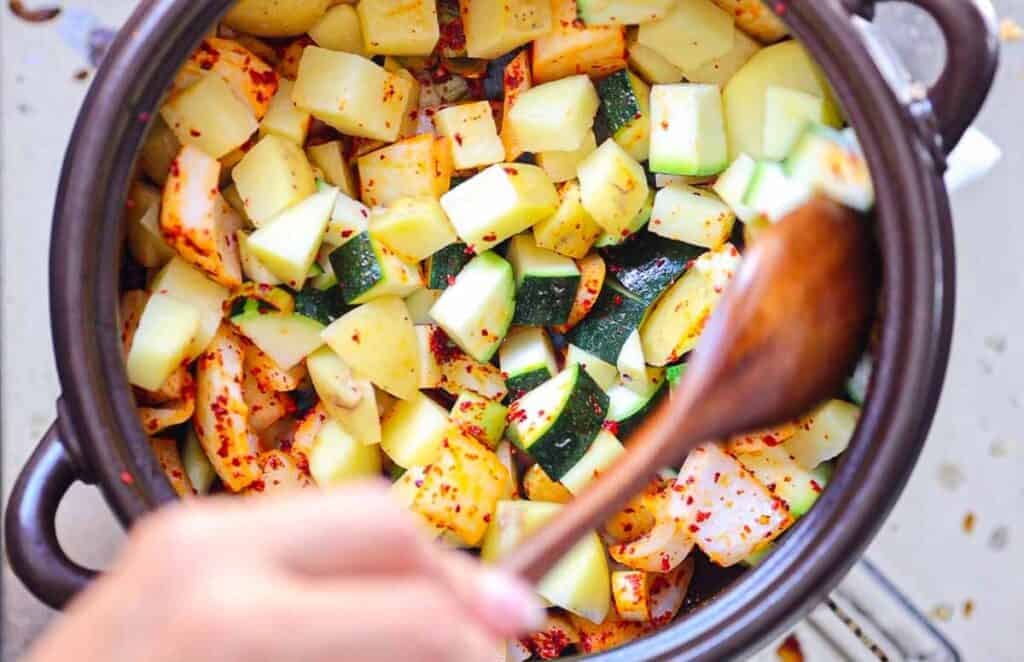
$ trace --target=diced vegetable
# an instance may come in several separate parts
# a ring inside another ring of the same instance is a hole
[[[685,243],[665,238],[650,232],[639,232],[635,237],[622,245],[606,248],[604,252],[607,263],[621,285],[638,298],[649,304],[653,303],[682,275],[695,259],[704,252],[701,248]]]
[[[653,208],[655,194],[655,190],[649,190],[648,195],[641,209],[625,227],[625,235],[622,230],[614,235],[604,230],[594,243],[595,247],[607,247],[619,245],[626,241],[641,231],[649,222]]]
[[[328,347],[322,347],[308,356],[306,360],[309,375],[317,395],[330,416],[341,424],[347,433],[363,444],[370,445],[381,443],[381,428],[374,389],[370,381],[354,374],[347,364]]]
[[[493,449],[500,442],[506,426],[506,420],[507,408],[497,400],[493,400],[469,391],[463,391],[458,397],[452,408],[450,415],[451,420],[466,433]]]
[[[584,537],[539,583],[537,589],[540,596],[551,603],[594,623],[603,621],[611,606],[609,570],[604,548],[595,532]],[[563,506],[553,503],[522,501],[499,501],[497,506],[493,522],[483,543],[481,558],[486,562],[496,562],[505,556],[528,536],[556,515]]]
[[[625,67],[626,59],[625,28],[621,26],[585,26],[580,24],[577,18],[577,0],[552,0],[553,28],[549,33],[535,40],[533,46],[533,76],[538,82],[550,81],[581,73],[589,76],[600,77]]]
[[[441,204],[462,240],[476,253],[480,253],[521,232],[554,213],[559,203],[557,191],[547,174],[537,166],[515,163],[491,166],[453,189],[441,197]]]
[[[712,442],[701,446],[691,452],[683,466],[671,494],[673,500],[671,512],[704,553],[717,564],[726,567],[737,564],[759,547],[775,538],[792,523],[792,517],[783,503],[763,486],[733,457]]]
[[[449,245],[433,253],[426,262],[427,286],[433,290],[443,290],[453,284],[457,275],[473,257],[472,252],[467,250],[465,243],[458,242]]]
[[[608,421],[615,423],[613,429],[620,438],[627,439],[658,403],[667,390],[664,372],[650,369],[648,379],[644,382],[633,382],[628,385],[616,384],[606,390],[609,397]]]
[[[385,296],[366,303],[344,315],[322,332],[323,339],[346,364],[384,390],[402,399],[410,399],[418,394],[418,362],[416,334],[404,302],[396,296]],[[379,341],[382,337],[388,339],[388,352],[380,351]]]
[[[506,153],[506,159],[511,160],[518,159],[524,150],[519,144],[513,131],[512,124],[508,120],[511,110],[520,95],[532,87],[532,75],[530,61],[530,49],[525,49],[512,58],[505,67],[502,77],[503,98],[501,137]]]
[[[323,15],[331,3],[330,0],[240,0],[233,5],[224,18],[224,22],[229,26],[239,31],[262,37],[280,37],[301,35],[314,25]]]
[[[649,189],[643,167],[616,142],[609,138],[578,167],[578,173],[582,204],[595,221],[610,235],[628,236],[633,221],[647,200]]]
[[[402,198],[396,201],[383,212],[372,214],[369,223],[369,234],[396,252],[400,257],[408,262],[418,262],[430,256],[443,248],[456,242],[458,238],[440,203],[433,196],[419,198]]]
[[[218,190],[220,163],[197,148],[185,145],[172,164],[171,173],[165,185],[161,208],[160,231],[168,245],[175,249],[183,259],[202,270],[225,287],[235,287],[241,284],[242,277],[240,260],[234,234],[241,226],[242,220],[223,199]]]
[[[406,79],[388,72],[362,56],[309,46],[303,52],[293,93],[293,101],[301,108],[345,134],[390,142],[397,139],[403,122],[407,96],[410,92],[410,84]]]
[[[139,160],[140,166],[148,178],[160,186],[164,184],[170,171],[171,164],[181,149],[181,145],[170,128],[161,117],[156,117],[140,149]]]
[[[533,464],[525,473],[523,477],[523,487],[527,498],[532,501],[539,501],[555,503],[569,503],[574,496],[562,484],[551,479],[539,464]]]
[[[327,187],[281,213],[264,226],[258,229],[248,237],[247,247],[267,268],[291,287],[297,289],[301,288],[314,263],[339,191],[332,187]]]
[[[361,55],[366,55],[361,26],[355,7],[349,4],[341,4],[330,8],[308,31],[309,35],[318,46],[335,51],[341,51]]]
[[[652,233],[694,245],[714,249],[725,243],[731,235],[735,218],[732,209],[724,203],[712,191],[682,184],[677,184],[660,189],[656,195],[652,218],[649,228]]]
[[[454,168],[460,170],[490,165],[506,160],[505,149],[498,134],[490,102],[480,101],[471,103],[456,105],[438,111],[434,116],[434,124],[439,135],[450,138]]]
[[[422,134],[387,146],[362,156],[358,160],[361,200],[371,207],[390,205],[402,197],[439,197],[448,190],[450,184],[451,166],[451,150],[447,139],[435,139],[431,134]]]
[[[562,477],[560,481],[574,496],[578,496],[595,480],[612,466],[626,450],[616,436],[607,430],[602,429],[598,434],[584,456],[566,473]]]
[[[638,24],[657,20],[664,17],[670,10],[675,0],[577,0],[579,17],[586,25],[609,25],[613,24],[624,25]]]
[[[521,327],[513,329],[505,339],[499,351],[499,361],[502,372],[506,375],[507,386],[513,400],[518,398],[555,376],[558,372],[558,365],[550,339],[543,328],[535,327]]]
[[[258,142],[232,170],[232,178],[243,201],[248,216],[256,226],[260,226],[268,222],[285,209],[315,193],[316,186],[311,167],[302,149],[294,143],[274,135],[266,135]]]
[[[716,84],[723,87],[741,67],[756,53],[760,50],[761,45],[742,31],[737,29],[734,33],[734,40],[731,49],[725,54],[711,59],[696,67],[687,68],[682,72],[687,81],[694,83]]]
[[[823,404],[799,423],[797,432],[782,445],[798,464],[808,469],[812,469],[845,451],[854,434],[860,414],[860,407],[841,400],[833,399]]]
[[[175,254],[162,237],[159,226],[161,195],[158,190],[141,182],[133,182],[129,192],[125,215],[128,229],[128,244],[133,258],[147,268],[159,268],[172,258]]]
[[[566,322],[579,284],[580,272],[574,260],[537,246],[530,234],[523,234],[512,237],[507,256],[515,274],[516,290],[515,312],[512,322],[519,325],[550,326]]]
[[[418,388],[423,389],[432,389],[440,387],[443,381],[443,376],[437,354],[432,346],[437,327],[432,325],[428,321],[427,325],[417,325],[415,329],[417,337],[417,347],[419,371],[419,379]]]
[[[567,367],[558,375],[512,403],[508,416],[509,422],[508,435],[510,440],[536,460],[553,479],[559,480],[583,457],[600,430],[608,407],[608,398],[594,380],[576,364]]]
[[[346,302],[350,304],[362,304],[384,296],[404,297],[424,286],[417,265],[405,262],[389,248],[364,232],[331,253],[330,261],[339,282],[339,287]]]
[[[454,284],[447,289],[430,311],[430,315],[461,349],[478,361],[489,361],[498,348],[508,331],[515,309],[515,283],[512,267],[495,253],[487,252],[476,257],[459,273]]]
[[[757,212],[743,203],[744,198],[755,172],[757,164],[751,157],[745,154],[739,154],[732,163],[718,178],[712,187],[718,195],[730,208],[741,221],[748,222],[756,218]]]
[[[756,452],[738,455],[737,459],[770,492],[781,498],[786,504],[791,514],[797,519],[807,513],[817,500],[831,476],[832,467],[826,462],[809,471],[801,467],[784,448],[776,446],[765,448]]]
[[[406,468],[431,464],[440,457],[445,439],[453,427],[446,410],[423,393],[417,393],[411,398],[397,402],[382,420],[382,430],[381,447],[396,464]]]
[[[436,4],[433,0],[361,0],[357,6],[367,54],[412,55],[431,55],[440,37]]]
[[[524,150],[530,152],[561,151],[573,151],[581,148],[588,133],[592,128],[600,102],[595,86],[586,75],[576,75],[533,87],[519,95],[506,120],[514,133],[518,145]]]
[[[311,115],[306,111],[298,108],[292,100],[292,91],[295,85],[291,80],[283,79],[280,83],[277,91],[270,103],[268,110],[259,127],[260,135],[273,134],[292,141],[301,146],[305,144],[311,121]]]
[[[628,46],[628,66],[650,84],[663,84],[680,82],[683,78],[682,70],[663,57],[660,53],[646,45],[640,43],[634,39]]]
[[[220,158],[245,143],[259,126],[251,108],[234,94],[226,82],[213,72],[204,75],[194,84],[170,98],[161,109],[161,115],[180,143],[196,147],[214,158]]]
[[[443,331],[435,327],[435,334],[431,339],[431,349],[437,359],[441,372],[441,388],[451,394],[456,395],[468,390],[493,400],[502,400],[508,392],[501,372],[491,363],[478,361],[468,356],[453,345],[438,347],[440,343],[450,343]]]
[[[186,429],[184,446],[182,452],[182,461],[186,475],[196,494],[203,495],[207,494],[217,478],[217,474],[205,453],[200,443],[194,427],[190,424]]]
[[[244,335],[275,361],[284,370],[289,370],[322,345],[321,333],[325,327],[315,320],[298,314],[276,313],[264,313],[253,311],[232,317],[231,321],[239,330]]]
[[[202,42],[179,72],[174,83],[175,90],[181,90],[191,85],[209,71],[223,79],[237,98],[247,103],[257,121],[263,118],[279,84],[279,78],[270,64],[237,40],[208,36]]]
[[[320,171],[327,183],[340,189],[341,193],[349,198],[356,197],[357,192],[351,169],[344,156],[344,146],[340,140],[334,140],[316,145],[312,145],[307,148],[308,161]]]
[[[568,257],[580,259],[585,257],[600,234],[602,230],[582,205],[579,186],[576,181],[568,181],[560,189],[561,202],[556,212],[551,216],[533,226],[533,236],[536,243],[540,248],[547,249]]]
[[[716,174],[725,169],[728,163],[728,152],[720,89],[714,85],[679,83],[672,85],[654,85],[651,94],[651,140],[650,167],[652,171],[671,174],[704,176]]]
[[[576,178],[578,166],[597,148],[596,139],[592,130],[584,138],[582,145],[577,150],[563,151],[552,151],[542,152],[536,155],[537,164],[544,169],[555,183],[565,182]]]
[[[433,324],[433,320],[429,314],[429,310],[440,297],[443,290],[427,289],[418,289],[410,295],[405,298],[405,302],[409,311],[412,320],[415,325],[426,325]]]
[[[668,573],[681,564],[690,553],[694,545],[693,541],[684,535],[682,525],[675,520],[658,521],[652,529],[633,540],[609,546],[609,554],[614,560],[630,568],[655,573]]]
[[[248,245],[249,234],[239,229],[235,235],[238,245],[241,264],[244,276],[255,283],[270,286],[279,285],[283,282],[261,262],[258,257],[253,254]],[[221,317],[218,313],[218,325]]]
[[[588,373],[601,388],[602,390],[607,391],[615,385],[619,376],[616,366],[603,360],[573,344],[569,344],[565,356],[565,366],[578,365]]]
[[[759,0],[714,0],[717,5],[727,12],[735,17],[738,27],[764,43],[769,43],[777,41],[787,35],[787,29],[784,23],[773,13],[769,7]]]
[[[375,445],[365,445],[360,443],[335,420],[328,420],[321,428],[313,444],[309,458],[309,471],[317,485],[321,487],[330,487],[342,485],[351,481],[379,475],[382,468],[380,449]]]
[[[126,359],[126,366],[129,382],[151,391],[158,390],[164,382],[188,357],[188,352],[199,329],[200,313],[195,307],[159,292],[151,295],[143,311]]]
[[[222,307],[228,296],[228,291],[222,286],[214,282],[180,258],[176,257],[169,261],[153,279],[150,287],[151,291],[169,296],[196,309],[199,314],[199,325],[186,357],[192,359],[199,356],[216,333],[223,315]]]
[[[651,377],[650,371],[646,365],[638,330],[634,330],[630,335],[620,351],[616,364],[622,383],[628,387],[636,389],[641,392],[646,391]]]
[[[756,159],[765,158],[764,143],[765,102],[767,88],[778,86],[807,93],[823,99],[825,105],[824,114],[826,126],[838,126],[841,121],[840,111],[823,73],[800,43],[796,41],[788,41],[760,50],[732,77],[724,88],[722,96],[726,120],[730,157],[734,158],[743,152]]]
[[[553,26],[550,0],[511,0],[497,4],[491,0],[463,0],[461,4],[466,38],[466,54],[473,58],[496,58],[550,32]]]
[[[621,70],[598,82],[597,87],[601,102],[601,112],[603,120],[616,142],[621,146],[636,160],[642,162],[648,159],[650,147],[651,124],[650,105],[650,87],[638,77],[627,70]]]
[[[797,90],[776,86],[770,86],[765,90],[763,150],[765,159],[781,160],[789,154],[794,144],[803,133],[808,124],[823,122],[825,103],[822,97]]]
[[[790,179],[813,190],[820,192],[843,204],[866,213],[873,207],[875,198],[873,184],[864,156],[855,142],[842,133],[820,124],[813,124],[808,126],[791,151],[784,165]]]
[[[601,256],[595,253],[591,253],[577,263],[581,273],[580,285],[576,293],[569,319],[566,324],[557,326],[553,330],[558,333],[565,334],[572,330],[589,314],[596,302],[604,284],[606,273],[606,265]]]
[[[663,19],[642,24],[638,33],[638,42],[653,49],[673,64],[683,70],[696,68],[714,58],[722,56],[733,47],[735,29],[732,17],[709,0],[677,0],[672,10]]]
[[[765,218],[775,223],[803,204],[812,194],[812,190],[804,183],[788,176],[783,166],[773,161],[758,161],[755,167],[748,187],[743,199],[743,204],[756,212],[757,218]]]
[[[739,254],[731,244],[725,244],[722,248],[706,253],[697,259],[693,268],[688,270],[655,305],[643,323],[640,330],[645,358],[650,365],[663,366],[675,362],[695,346],[707,320],[721,296],[722,292],[734,274],[739,262]]]
[[[324,242],[334,246],[342,246],[352,239],[368,230],[370,213],[370,209],[360,202],[343,193],[338,194],[324,237]]]
[[[645,315],[647,303],[631,293],[609,281],[605,284],[591,313],[567,335],[569,342],[609,363],[615,363],[623,346],[633,331],[639,326]]]

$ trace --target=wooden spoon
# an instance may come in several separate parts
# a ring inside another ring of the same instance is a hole
[[[679,465],[696,445],[794,419],[837,391],[863,349],[873,314],[877,272],[871,235],[866,221],[842,205],[817,197],[766,230],[746,253],[742,264],[704,330],[682,382],[631,437],[627,453],[611,469],[505,559],[503,567],[532,582],[538,581],[583,535],[601,525],[644,488],[659,468]]]

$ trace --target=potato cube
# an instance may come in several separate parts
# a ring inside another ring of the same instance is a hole
[[[555,183],[561,183],[577,178],[577,167],[592,153],[597,149],[596,139],[593,130],[586,135],[583,143],[579,149],[570,151],[558,151],[542,152],[536,155],[538,165],[545,170]]]
[[[582,204],[598,224],[609,234],[625,236],[629,233],[629,225],[640,211],[647,198],[649,189],[643,167],[612,139],[608,139],[579,166],[578,170]]]
[[[307,148],[307,154],[312,165],[319,169],[324,179],[330,184],[339,188],[341,192],[350,197],[357,196],[356,185],[350,167],[344,156],[344,146],[341,140],[335,140],[329,142],[311,146]]]
[[[382,54],[414,56],[419,55],[431,55],[438,41],[440,34],[435,0],[361,0],[357,7],[366,50],[370,54]]]
[[[602,228],[593,219],[582,205],[579,186],[576,181],[569,181],[560,189],[561,202],[555,214],[537,223],[533,228],[535,241],[538,246],[572,258],[583,259],[602,232]]]
[[[490,165],[505,160],[505,150],[497,130],[490,104],[487,100],[453,106],[438,111],[434,117],[434,123],[439,135],[449,137],[452,142],[452,153],[454,168],[461,170]]]
[[[638,32],[638,42],[653,49],[674,65],[686,72],[697,69],[712,59],[723,56],[732,49],[735,37],[734,17],[718,7],[710,0],[679,0],[669,14],[662,19],[641,25]]]
[[[427,133],[412,137],[361,156],[357,161],[361,188],[360,194],[364,203],[371,207],[389,205],[402,197],[438,197],[447,190],[450,180],[450,149],[446,138],[442,142]],[[445,177],[443,162],[449,163]]]
[[[566,151],[578,150],[583,144],[587,134],[591,131],[600,102],[596,89],[590,79],[584,75],[577,75],[534,87],[519,95],[507,118],[519,146],[527,152]]]
[[[411,262],[418,262],[447,246],[456,242],[458,238],[440,203],[434,197],[401,198],[384,211],[372,215],[369,222],[369,230],[371,235],[389,247],[405,260]]]
[[[600,77],[625,68],[627,56],[625,26],[581,26],[577,20],[577,0],[553,0],[553,30],[535,41],[533,47],[533,75],[536,82],[551,81],[577,74]]]
[[[506,0],[502,3],[491,0],[459,0],[465,29],[467,56],[475,58],[495,58],[552,31],[553,23],[550,0]]]
[[[224,18],[224,23],[239,31],[262,37],[283,37],[301,35],[309,29],[320,19],[331,4],[331,0],[240,0],[235,2]]]
[[[310,45],[303,51],[292,99],[300,107],[307,110],[319,119],[346,134],[390,142],[396,140],[402,125],[410,84],[407,80],[388,72],[364,57],[347,53],[331,51]]]
[[[353,5],[343,4],[331,8],[308,32],[309,36],[315,41],[318,46],[331,50],[351,53],[359,55],[366,55],[359,17]]]
[[[283,78],[279,84],[278,90],[271,101],[269,108],[259,128],[261,136],[272,134],[285,138],[301,146],[305,143],[312,118],[308,112],[299,108],[293,103],[291,96],[294,82]]]
[[[235,96],[226,82],[216,74],[206,74],[192,85],[171,98],[161,109],[161,115],[181,143],[197,147],[216,159],[220,158],[245,143],[258,127],[257,121],[250,107]]]
[[[187,358],[187,352],[199,327],[200,313],[192,306],[164,294],[156,293],[151,296],[143,311],[126,360],[129,383],[151,391],[158,390],[166,380]]]
[[[264,225],[283,210],[314,193],[316,186],[312,169],[301,147],[290,141],[274,135],[267,135],[258,142],[233,169],[232,178],[242,199],[249,217],[256,226]]]

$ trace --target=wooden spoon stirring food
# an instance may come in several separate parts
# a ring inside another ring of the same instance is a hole
[[[537,582],[585,533],[599,526],[642,489],[660,468],[677,465],[699,444],[771,425],[799,416],[837,391],[864,347],[873,312],[877,272],[868,224],[851,210],[823,198],[815,198],[764,232],[747,252],[741,266],[703,332],[682,383],[631,437],[628,451],[616,465],[505,559],[503,567],[530,581]]]

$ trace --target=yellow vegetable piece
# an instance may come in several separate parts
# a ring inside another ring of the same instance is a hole
[[[282,211],[313,194],[316,188],[312,169],[302,149],[295,143],[275,135],[265,135],[232,170],[232,178],[242,199],[249,217],[257,227],[264,225]]]
[[[250,107],[236,96],[226,82],[217,74],[207,73],[194,84],[170,98],[161,109],[161,115],[180,143],[197,147],[214,158],[219,158],[244,144],[258,128],[258,123]]]
[[[381,54],[415,56],[420,55],[431,55],[438,41],[440,34],[435,0],[361,0],[357,7],[366,53],[371,54]]]

